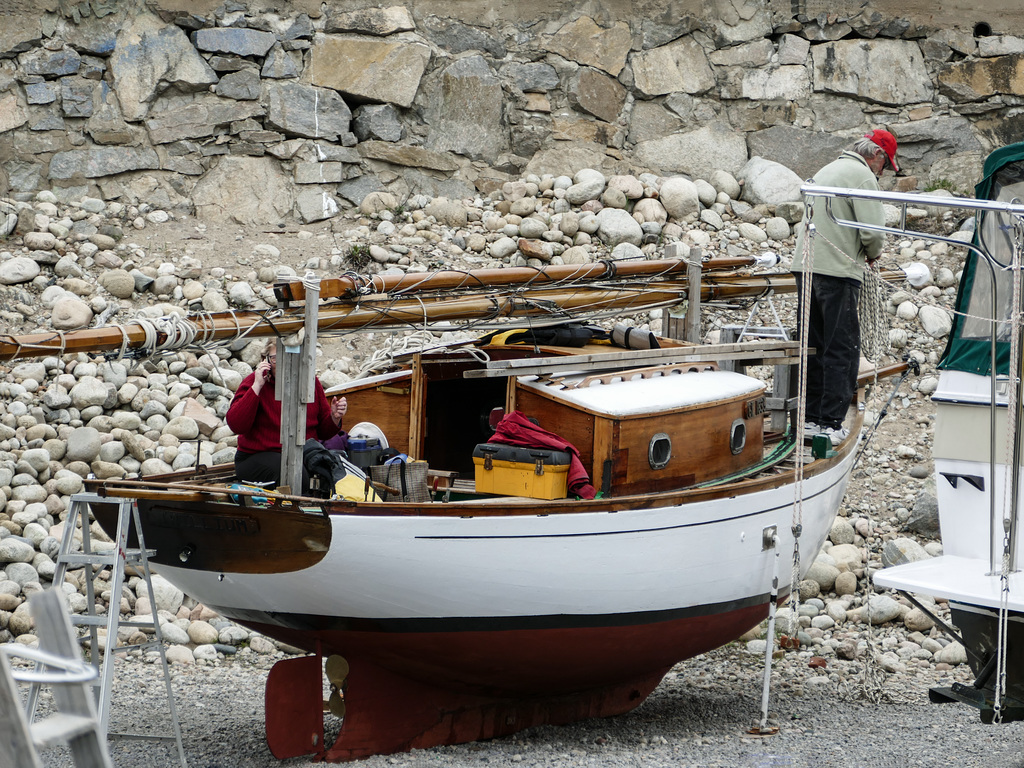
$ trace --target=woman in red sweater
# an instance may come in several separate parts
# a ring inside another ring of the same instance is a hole
[[[227,424],[238,436],[235,464],[237,478],[242,481],[277,486],[280,482],[281,456],[280,430],[281,426],[281,402],[275,398],[276,341],[272,340],[267,345],[263,359],[252,374],[243,379],[236,392],[226,415]],[[314,400],[306,406],[306,439],[312,438],[323,442],[341,433],[342,419],[347,410],[347,399],[339,396],[329,402],[319,378],[314,379]],[[303,488],[308,489],[308,476],[303,469]]]

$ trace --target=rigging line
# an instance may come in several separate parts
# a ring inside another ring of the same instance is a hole
[[[1017,384],[1007,388],[1007,409],[1006,454],[1010,462],[1010,471],[1005,472],[1003,495],[1004,510],[1002,515],[1003,531],[1000,577],[1000,599],[997,623],[996,666],[993,707],[993,723],[1000,724],[1003,718],[1003,700],[1006,694],[1007,672],[1008,613],[1010,560],[1012,547],[1011,536],[1014,527],[1011,521],[1018,512],[1014,505],[1019,505],[1016,492],[1019,488],[1019,468],[1013,464],[1020,457],[1016,449],[1019,440],[1017,418],[1020,381],[1018,376]],[[1022,270],[1021,252],[1024,241],[1024,226],[1020,216],[1015,216],[1013,221],[1014,233],[1011,259],[1012,277],[1012,287],[1010,321],[1010,351],[1009,372],[1020,371],[1019,351],[1021,331]],[[1011,484],[1011,475],[1015,475],[1012,488],[1008,488]],[[989,530],[990,537],[996,532]]]

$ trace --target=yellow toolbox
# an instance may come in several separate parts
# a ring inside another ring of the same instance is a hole
[[[475,469],[475,486],[477,492],[545,499],[565,498],[567,494],[567,481],[570,453],[548,449],[520,447],[491,443],[484,443],[476,446],[473,454]]]

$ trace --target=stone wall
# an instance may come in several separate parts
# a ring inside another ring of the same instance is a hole
[[[1024,40],[1005,33],[1024,24],[1024,11],[999,1],[943,3],[940,11],[921,1],[857,3],[840,0],[629,0],[496,3],[492,0],[418,0],[391,7],[305,0],[274,4],[171,0],[0,0],[0,195],[27,196],[45,187],[70,200],[85,195],[192,210],[205,219],[274,225],[295,216],[306,223],[328,218],[375,191],[461,198],[485,194],[526,173],[570,174],[584,166],[614,173],[652,172],[706,179],[717,168],[736,174],[753,155],[778,161],[805,178],[870,127],[887,127],[899,137],[904,189],[940,184],[968,192],[977,180],[982,160],[993,148],[1020,138],[1024,116]]]

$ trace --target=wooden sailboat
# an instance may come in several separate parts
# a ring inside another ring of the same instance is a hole
[[[675,663],[734,640],[767,616],[775,579],[783,597],[792,589],[789,573],[777,574],[776,548],[816,553],[827,536],[854,462],[862,414],[854,407],[849,439],[834,448],[826,436],[813,452],[794,438],[787,370],[796,361],[797,343],[784,340],[701,345],[662,337],[655,348],[635,349],[592,343],[569,348],[532,339],[524,345],[495,339],[414,354],[387,372],[336,389],[350,400],[349,420],[374,422],[392,447],[429,466],[424,495],[382,501],[370,479],[342,497],[334,487],[309,496],[237,487],[230,465],[155,477],[90,482],[91,489],[107,499],[138,498],[145,538],[162,575],[222,615],[313,654],[278,662],[269,675],[266,700],[267,743],[278,758],[309,754],[332,761],[500,736],[536,725],[618,714],[638,707]],[[475,273],[328,282],[279,286],[279,314],[194,318],[193,340],[225,338],[245,322],[258,334],[424,321],[515,313],[560,318],[561,307],[631,310],[689,299],[691,313],[702,298],[749,296],[793,286],[790,276],[752,277],[748,262],[698,265],[670,261],[590,265],[586,284],[576,266],[529,271],[524,282],[500,271],[516,290],[508,300]],[[489,453],[495,420],[521,413],[574,447],[597,496],[583,499],[568,490],[563,460],[540,450],[518,458]],[[141,326],[93,331],[87,342],[68,334],[0,338],[0,357],[70,351],[79,343],[106,350],[167,344],[179,331]],[[336,743],[323,744],[323,661],[332,686],[331,710],[343,718]],[[742,369],[753,364],[775,367],[774,391]],[[111,527],[113,504],[93,506],[101,526]]]

